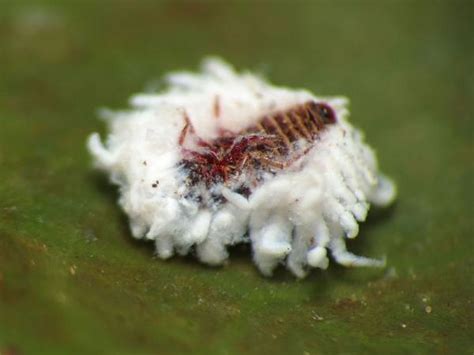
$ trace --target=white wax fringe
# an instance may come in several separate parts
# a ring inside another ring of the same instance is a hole
[[[370,203],[380,206],[391,204],[396,194],[395,185],[386,177],[379,173],[374,152],[364,143],[362,134],[349,124],[345,98],[318,98],[307,91],[275,87],[251,73],[240,74],[220,59],[211,58],[204,61],[200,73],[177,72],[168,76],[169,89],[159,94],[141,94],[131,97],[131,111],[114,113],[107,111],[107,121],[110,132],[104,145],[96,132],[89,137],[88,146],[97,166],[109,173],[112,182],[120,187],[119,203],[130,218],[131,231],[134,237],[155,240],[158,257],[165,259],[176,253],[185,254],[194,250],[201,261],[213,265],[223,264],[228,257],[227,247],[236,243],[251,241],[254,262],[263,274],[270,275],[279,263],[283,263],[298,277],[304,277],[310,267],[326,269],[328,265],[328,249],[337,263],[348,266],[384,266],[386,261],[356,256],[346,250],[345,238],[355,238],[359,231],[358,223],[365,220]],[[287,109],[311,100],[328,103],[336,111],[337,123],[327,127],[304,158],[301,169],[284,170],[262,183],[248,198],[222,187],[226,202],[212,207],[204,207],[197,202],[185,197],[187,187],[182,183],[178,164],[182,157],[178,140],[184,125],[183,114],[188,116],[199,137],[208,141],[216,137],[220,129],[238,132],[269,113]]]

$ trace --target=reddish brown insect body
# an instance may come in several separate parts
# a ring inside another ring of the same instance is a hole
[[[325,127],[336,122],[336,117],[333,109],[327,104],[312,101],[293,107],[287,110],[264,116],[253,125],[238,133],[223,131],[221,136],[209,142],[197,138],[198,150],[188,150],[183,146],[189,133],[196,135],[187,115],[185,118],[186,122],[179,139],[179,143],[182,148],[183,158],[181,164],[187,175],[186,181],[188,185],[193,186],[202,182],[208,187],[218,183],[223,183],[233,190],[240,190],[243,194],[248,195],[251,189],[256,186],[261,179],[263,173],[274,173],[286,167],[306,153]],[[244,183],[236,181],[242,174],[246,174]]]

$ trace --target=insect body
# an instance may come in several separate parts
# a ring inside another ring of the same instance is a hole
[[[370,204],[385,206],[394,199],[396,192],[394,184],[378,171],[376,156],[361,135],[347,120],[346,100],[339,98],[319,98],[304,90],[292,90],[274,86],[249,73],[239,74],[221,60],[206,60],[200,73],[176,73],[169,76],[170,88],[157,95],[141,94],[132,98],[133,110],[109,116],[110,135],[105,146],[96,134],[91,135],[88,145],[97,165],[109,173],[112,181],[121,187],[120,205],[128,215],[133,236],[155,241],[158,257],[165,259],[176,253],[195,253],[200,260],[210,265],[220,265],[228,259],[227,246],[250,241],[255,262],[262,274],[271,275],[277,264],[285,264],[297,277],[303,277],[310,267],[328,268],[328,250],[335,261],[346,266],[384,266],[384,261],[357,256],[347,251],[345,241],[358,235],[360,222],[365,220]]]
[[[181,164],[186,175],[186,181],[190,189],[197,184],[203,183],[209,188],[216,184],[222,183],[233,191],[237,191],[248,197],[253,189],[261,183],[265,174],[275,175],[279,170],[287,168],[295,161],[300,158],[312,147],[312,143],[317,139],[326,126],[336,122],[336,116],[332,108],[328,104],[311,101],[292,107],[290,109],[261,117],[256,123],[237,133],[221,130],[221,136],[209,142],[195,136],[195,131],[187,115],[184,117],[185,123],[179,138],[179,143],[182,148],[183,158]],[[189,133],[193,135],[199,149],[193,150],[185,148],[185,143]],[[211,202],[221,201],[221,196],[214,196]],[[239,178],[243,175],[247,176],[243,182]],[[194,193],[189,195],[196,197]],[[199,196],[201,203],[203,198]]]

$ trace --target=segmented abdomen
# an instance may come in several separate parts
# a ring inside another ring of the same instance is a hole
[[[278,152],[282,155],[290,153],[294,147],[294,143],[300,140],[304,140],[309,143],[312,143],[324,128],[327,124],[332,124],[336,122],[336,117],[333,109],[328,105],[324,103],[318,103],[310,101],[305,103],[291,108],[287,110],[264,116],[256,123],[239,134],[258,133],[270,135],[275,137],[279,143],[278,148]]]

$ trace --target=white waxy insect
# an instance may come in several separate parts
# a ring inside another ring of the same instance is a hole
[[[297,277],[304,277],[310,267],[326,269],[328,265],[328,250],[336,262],[348,266],[384,266],[384,261],[354,255],[346,249],[345,238],[355,238],[359,231],[359,222],[364,221],[370,204],[384,206],[393,201],[396,191],[394,184],[378,172],[374,151],[364,143],[362,134],[347,122],[346,98],[319,98],[307,91],[275,87],[251,73],[238,74],[227,64],[215,58],[205,60],[200,73],[177,72],[168,76],[169,89],[159,94],[140,94],[132,97],[130,111],[108,113],[106,118],[110,132],[104,145],[96,132],[89,137],[88,147],[98,167],[108,172],[112,182],[120,187],[119,203],[130,218],[130,227],[134,237],[155,240],[157,255],[165,260],[175,253],[186,254],[194,251],[202,262],[213,265],[223,264],[228,258],[227,247],[242,242],[251,242],[254,261],[263,274],[270,275],[279,263],[284,263]]]

